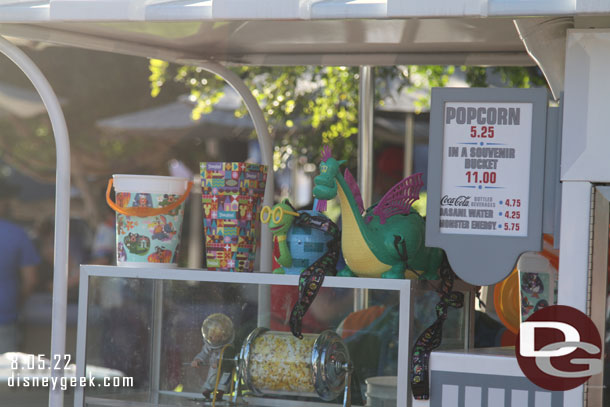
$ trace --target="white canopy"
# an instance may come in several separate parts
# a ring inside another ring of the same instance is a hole
[[[0,34],[93,49],[159,58],[180,62],[212,60],[261,65],[287,65],[310,64],[343,65],[450,64],[486,65],[533,65],[513,21],[518,16],[579,16],[610,13],[610,3],[593,0],[438,0],[416,1],[392,0],[142,0],[50,0],[44,1],[8,0],[0,3]],[[587,18],[586,25],[600,26],[606,19]]]
[[[439,0],[417,1],[391,0],[210,0],[29,0],[5,0],[0,7],[2,20],[7,22],[34,21],[136,21],[277,20],[364,19],[451,17],[546,16],[553,15],[587,15],[608,13],[610,6],[607,2],[596,0]]]

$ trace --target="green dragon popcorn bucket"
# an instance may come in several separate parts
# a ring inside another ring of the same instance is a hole
[[[248,272],[253,272],[257,236],[256,230],[267,177],[267,169],[265,165],[237,162],[205,162],[200,164],[202,183],[202,196],[207,269],[212,270]]]
[[[185,178],[160,176],[132,175],[116,174],[109,181],[106,195],[107,203],[116,213],[116,240],[117,266],[142,266],[177,267],[177,252],[180,241],[181,231],[184,214],[184,202],[189,194],[193,183]],[[110,193],[114,184],[116,203],[111,200]]]

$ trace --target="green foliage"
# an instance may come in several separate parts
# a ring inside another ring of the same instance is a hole
[[[354,167],[356,159],[356,137],[351,137],[358,133],[358,103],[359,71],[357,67],[324,67],[320,66],[266,67],[241,66],[233,68],[251,90],[263,111],[272,135],[276,140],[274,159],[276,169],[280,168],[290,154],[304,155],[317,161],[323,144],[330,144],[335,158],[348,160],[348,166]],[[165,61],[151,60],[150,65],[151,96],[157,96],[165,82],[171,80],[183,84],[190,93],[191,100],[195,103],[192,113],[193,119],[198,119],[203,114],[209,113],[224,95],[225,84],[222,79],[198,67],[188,66],[171,67]],[[405,87],[408,91],[446,86],[455,69],[453,66],[396,66],[392,67],[378,67],[374,70],[376,101],[378,105],[384,104],[382,97],[392,93],[399,94]],[[531,68],[496,68],[510,86],[528,87],[531,83],[538,84],[541,77]],[[487,69],[479,67],[462,67],[471,86],[487,86]],[[430,106],[429,93],[425,93],[415,104],[418,112]],[[239,117],[248,114],[244,105],[234,113]]]
[[[55,145],[53,135],[47,118],[19,119],[9,116],[9,120],[0,121],[0,132],[3,136],[0,139],[0,157],[14,167],[27,169],[28,174],[35,175],[37,179],[50,181],[55,179],[56,164]]]
[[[165,75],[166,74],[169,63],[161,60],[155,59],[151,59],[149,63],[149,68],[151,72],[149,79],[151,87],[151,94],[154,98],[158,96],[164,83],[167,79]]]
[[[500,67],[495,69],[495,72],[499,72],[501,74],[502,80],[508,87],[527,88],[534,86],[546,86],[546,81],[538,67]]]
[[[413,92],[420,89],[429,89],[433,87],[442,87],[446,86],[450,77],[456,69],[452,66],[441,66],[425,65],[419,66],[413,65],[402,67],[402,74],[408,80],[398,90],[400,93],[406,86],[407,92]],[[427,93],[420,96],[415,103],[416,111],[419,115],[423,109],[430,107],[430,95]]]
[[[483,67],[470,67],[462,66],[461,70],[465,72],[466,76],[466,82],[470,84],[471,87],[487,87],[487,68]]]
[[[545,86],[546,82],[540,70],[536,67],[495,67],[490,69],[482,67],[470,67],[462,66],[461,70],[465,72],[466,76],[466,82],[472,87],[488,87],[488,75],[491,71],[492,74],[499,74],[500,79],[505,87],[524,88],[528,88],[532,86]]]
[[[422,191],[421,193],[420,191],[419,199],[412,204],[412,208],[418,212],[422,217],[426,217],[427,207],[427,193],[426,191]]]
[[[342,67],[238,67],[233,69],[246,83],[261,107],[270,128],[270,132],[277,140],[276,158],[282,157],[287,149],[304,154],[318,155],[322,144],[330,143],[337,152],[344,156],[353,154],[354,147],[350,137],[358,132],[358,69]],[[192,114],[194,120],[211,111],[216,103],[224,96],[225,83],[222,79],[197,67],[187,66],[180,66],[170,75],[169,65],[157,60],[151,60],[151,95],[157,96],[164,82],[170,78],[184,85],[190,93],[191,100],[195,103]],[[235,114],[239,117],[248,114],[243,104]]]

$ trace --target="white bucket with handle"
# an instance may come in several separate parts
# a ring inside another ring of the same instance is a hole
[[[188,196],[192,183],[186,178],[159,176],[117,174],[108,182],[107,197],[107,203],[116,213],[116,239],[117,265],[122,266],[152,266],[177,267],[177,256],[184,213],[184,201]],[[110,192],[114,184],[115,193],[115,203],[110,199]]]

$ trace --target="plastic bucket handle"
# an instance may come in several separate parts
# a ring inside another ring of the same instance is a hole
[[[167,206],[159,208],[139,207],[132,207],[124,208],[120,207],[110,198],[110,194],[113,184],[113,179],[111,178],[108,183],[106,194],[106,200],[109,206],[118,213],[128,216],[146,217],[166,214],[181,205],[186,199],[190,193],[193,183],[192,181],[189,181],[185,193],[175,202]]]

